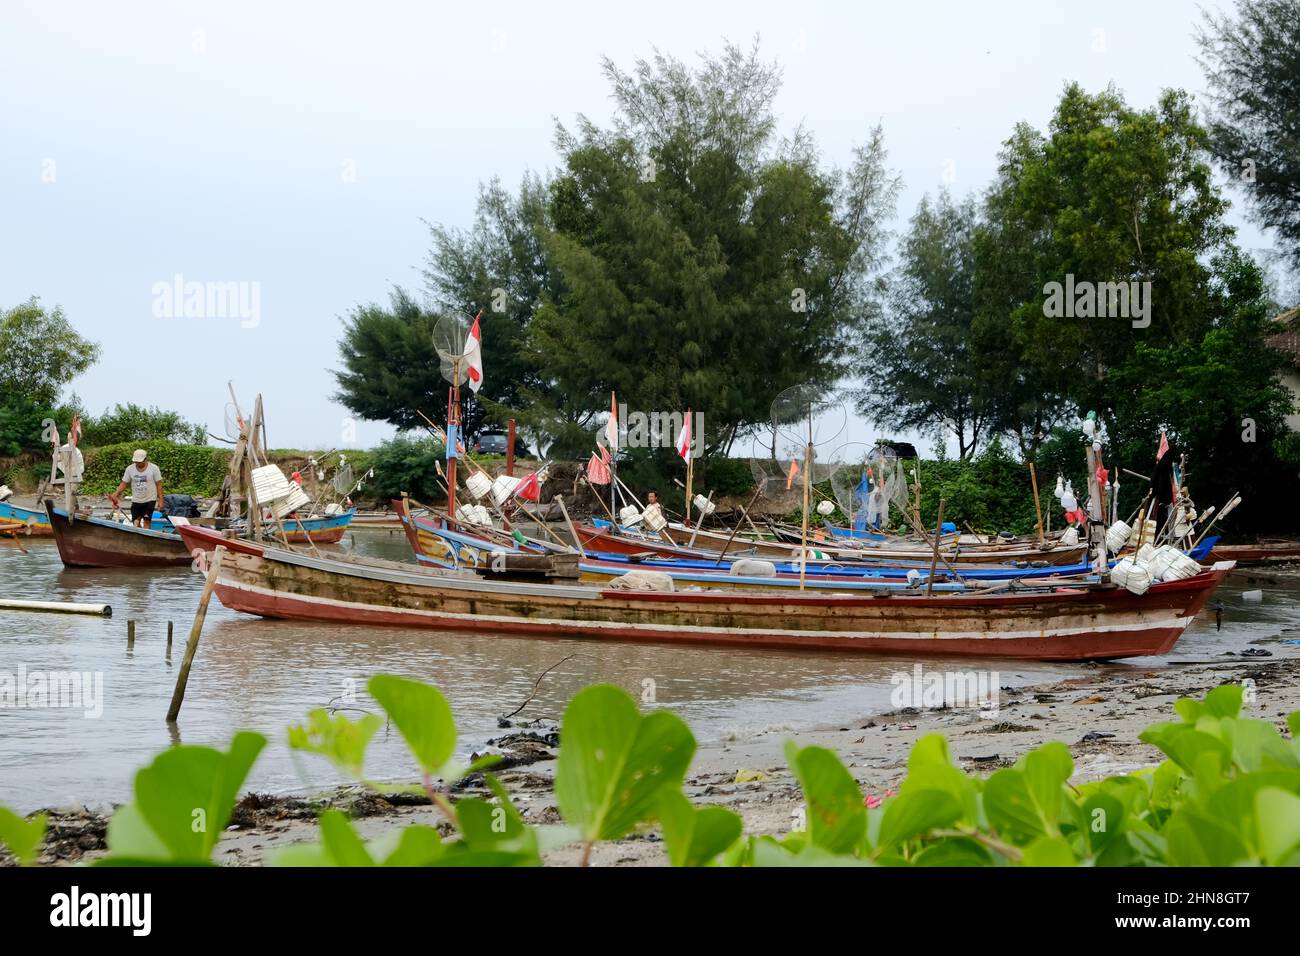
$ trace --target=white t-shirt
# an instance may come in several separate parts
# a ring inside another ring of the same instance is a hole
[[[155,501],[157,497],[157,485],[161,480],[161,474],[159,469],[154,463],[148,463],[145,469],[139,470],[133,462],[125,470],[122,481],[130,486],[131,492],[131,499],[133,503],[143,503]]]

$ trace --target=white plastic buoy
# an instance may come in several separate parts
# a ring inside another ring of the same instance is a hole
[[[1250,603],[1261,603],[1263,599],[1263,591],[1257,589],[1243,592],[1242,597],[1243,601]]]

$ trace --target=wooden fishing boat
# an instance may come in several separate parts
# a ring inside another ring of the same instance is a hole
[[[1212,554],[1216,560],[1232,560],[1241,566],[1260,565],[1300,561],[1300,541],[1292,540],[1267,540],[1252,544],[1230,545],[1215,545]]]
[[[47,536],[53,533],[48,516],[42,511],[22,507],[8,502],[0,501],[0,522],[7,524],[11,523],[26,526],[26,530],[19,533],[42,536]]]
[[[695,586],[731,589],[806,589],[846,591],[899,590],[926,586],[930,579],[929,570],[810,562],[802,569],[798,563],[772,562],[770,573],[745,570],[739,561],[665,557],[653,554],[631,555],[589,552],[581,556],[564,551],[577,562],[583,582],[606,583],[635,570],[664,572],[679,586]],[[420,563],[435,568],[481,570],[502,556],[526,553],[557,553],[561,546],[534,539],[520,541],[499,530],[474,526],[451,528],[444,517],[436,513],[407,515],[403,502],[394,502],[395,511],[404,516],[404,527],[413,552]],[[1089,564],[1055,565],[1039,568],[962,568],[959,577],[940,564],[934,574],[934,589],[951,593],[992,588],[1015,589],[1062,585],[1068,577],[1074,584],[1098,580]],[[1208,556],[1213,542],[1206,542],[1190,555],[1199,561]]]
[[[223,537],[205,528],[181,527],[186,548],[208,551],[225,544],[230,550],[214,585],[219,600],[230,609],[265,617],[547,637],[574,636],[606,640],[810,649],[894,654],[1026,658],[1042,660],[1109,659],[1167,653],[1231,568],[1229,561],[1185,579],[1155,585],[1141,597],[1111,586],[1057,588],[1025,594],[936,596],[887,594],[891,596],[722,591],[630,591],[611,587],[500,582],[460,574],[377,566],[345,559],[310,556]]]
[[[188,565],[192,559],[178,534],[141,528],[96,517],[78,515],[71,521],[67,512],[47,500],[46,509],[61,559],[68,567],[162,567]]]
[[[954,539],[946,539],[940,543],[940,553],[949,563],[994,565],[1016,562],[1059,564],[1075,564],[1086,560],[1086,545],[1068,546],[1052,546],[1042,549],[1031,543],[962,545]],[[918,542],[890,542],[853,541],[850,547],[848,542],[825,542],[809,539],[809,546],[837,560],[876,561],[929,563],[933,548]],[[666,530],[675,543],[688,544],[693,536],[696,548],[722,548],[731,535],[671,523]],[[731,545],[751,550],[763,557],[783,557],[787,559],[801,549],[799,545],[786,542],[737,539]]]
[[[353,512],[349,511],[334,516],[289,517],[284,520],[285,538],[289,543],[304,543],[323,544],[338,543],[348,529]],[[167,517],[156,511],[150,523],[152,530],[173,533],[177,530]],[[224,527],[230,524],[224,519],[199,519],[189,519],[192,525]],[[275,521],[271,518],[265,525],[267,535],[280,540],[280,530]]]

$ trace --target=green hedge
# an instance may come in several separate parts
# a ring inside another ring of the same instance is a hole
[[[150,461],[158,466],[162,474],[164,492],[208,496],[219,494],[232,451],[207,446],[181,445],[165,441],[148,441],[139,445],[128,443],[104,446],[87,450],[82,492],[86,494],[109,494],[116,488],[127,466],[131,464],[131,454],[137,446],[149,451]]]

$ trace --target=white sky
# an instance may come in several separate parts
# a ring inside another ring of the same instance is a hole
[[[883,122],[891,163],[905,178],[895,229],[904,225],[923,193],[939,188],[947,162],[955,169],[954,192],[984,189],[995,171],[997,149],[1018,120],[1044,127],[1065,81],[1078,80],[1093,92],[1114,81],[1133,106],[1152,106],[1161,87],[1204,90],[1191,32],[1199,14],[1191,2],[822,3],[472,4],[383,3],[5,2],[0,7],[0,304],[11,306],[34,294],[63,307],[80,332],[103,344],[103,359],[72,385],[93,414],[120,400],[173,408],[220,431],[229,377],[246,400],[259,389],[266,398],[272,445],[307,447],[339,446],[345,410],[331,400],[340,316],[358,302],[385,300],[393,282],[418,290],[428,239],[421,218],[461,227],[471,222],[477,183],[496,174],[513,187],[525,170],[553,167],[552,118],[608,117],[611,103],[599,67],[602,54],[627,67],[657,47],[682,59],[760,36],[764,55],[780,61],[786,81],[777,105],[787,129],[802,121],[815,134],[827,163],[843,164],[874,123]],[[250,329],[236,318],[155,318],[152,287],[179,274],[188,280],[260,283],[260,324]],[[392,432],[388,425],[362,422],[355,443],[369,447]],[[1269,247],[1269,239],[1247,225],[1240,236],[1250,250]],[[845,437],[870,441],[877,430],[856,422]],[[486,376],[492,377],[491,342],[485,344]],[[1244,222],[1235,192],[1233,222]]]

